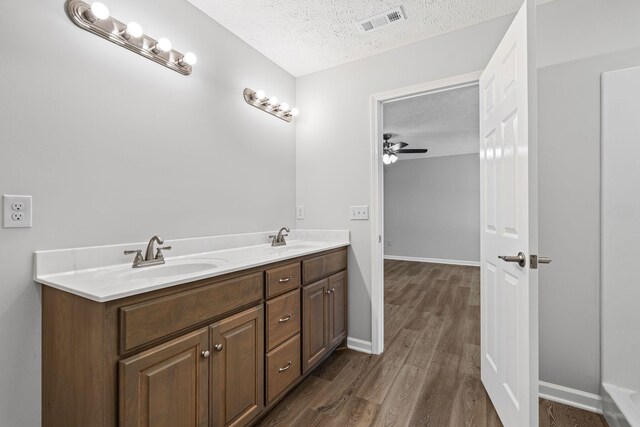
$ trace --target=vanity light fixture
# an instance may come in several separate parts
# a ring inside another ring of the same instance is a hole
[[[263,90],[254,91],[248,88],[245,88],[243,94],[244,98],[247,103],[259,109],[275,116],[287,122],[291,122],[292,118],[298,116],[299,112],[298,108],[291,108],[287,102],[279,103],[278,97],[272,96],[268,98]]]
[[[192,67],[197,61],[196,55],[191,52],[184,54],[172,49],[172,43],[166,38],[154,39],[144,34],[142,27],[136,22],[130,22],[126,24],[111,17],[107,6],[100,2],[89,4],[79,0],[67,0],[66,9],[69,17],[77,26],[112,42],[186,76],[192,73]]]

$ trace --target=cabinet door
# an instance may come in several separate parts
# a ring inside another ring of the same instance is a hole
[[[302,361],[303,373],[307,371],[317,363],[328,352],[328,316],[329,312],[328,301],[328,280],[326,279],[304,287],[302,291],[303,321],[303,350]]]
[[[212,352],[211,379],[211,418],[213,427],[232,426],[241,426],[246,425],[260,413],[264,406],[264,312],[263,305],[250,309],[216,323],[210,327]]]
[[[208,346],[208,330],[204,328],[121,361],[119,365],[120,381],[120,426],[137,427],[147,426],[160,427],[191,426],[204,427],[208,426],[208,386],[209,374],[207,354]]]
[[[340,344],[346,338],[347,334],[348,309],[347,298],[347,276],[346,271],[344,271],[329,277],[329,337],[329,347],[332,348]]]

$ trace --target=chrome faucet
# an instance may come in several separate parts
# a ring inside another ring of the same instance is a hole
[[[125,250],[124,255],[136,254],[133,263],[132,268],[137,268],[156,265],[164,264],[165,262],[163,250],[170,250],[171,246],[158,247],[154,256],[154,244],[157,243],[160,245],[164,244],[164,240],[160,237],[156,235],[151,238],[147,246],[145,257],[142,256],[142,250]]]
[[[285,237],[289,235],[287,234],[283,234],[283,231],[290,232],[290,229],[286,227],[282,227],[275,236],[273,235],[269,236],[270,239],[272,239],[271,244],[272,247],[282,246],[286,245]]]

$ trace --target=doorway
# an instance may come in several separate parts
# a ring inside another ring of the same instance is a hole
[[[372,245],[372,259],[373,263],[371,296],[372,302],[372,353],[379,354],[384,351],[384,247],[384,169],[383,156],[384,152],[383,137],[385,133],[384,124],[384,111],[385,105],[424,96],[470,87],[477,88],[481,72],[476,72],[423,84],[372,95],[371,100],[372,146],[371,154],[372,170],[371,208],[372,214],[371,228],[372,242],[379,242]]]

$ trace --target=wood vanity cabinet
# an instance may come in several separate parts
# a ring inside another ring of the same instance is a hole
[[[211,427],[217,427],[246,425],[258,415],[264,407],[264,311],[262,305],[248,310],[220,321],[210,327],[211,335]]]
[[[42,298],[42,426],[47,427],[219,427],[252,425],[301,381],[347,337],[347,254],[346,247],[321,253],[101,303],[43,285]]]
[[[327,352],[339,345],[347,336],[347,279],[346,270],[304,287],[302,299],[303,311],[303,372],[307,372],[323,359]]]

